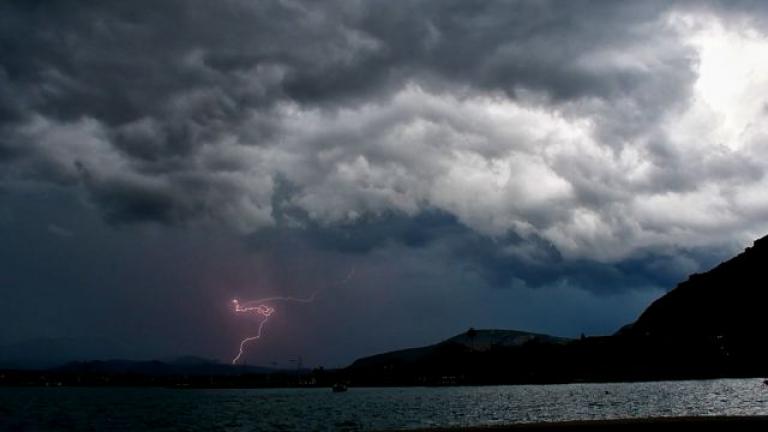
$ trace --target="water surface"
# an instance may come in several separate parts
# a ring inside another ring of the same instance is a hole
[[[437,426],[469,426],[527,422],[660,416],[716,415],[768,415],[768,387],[759,379],[634,383],[422,388],[351,388],[347,393],[333,393],[328,389],[225,389],[179,390],[155,388],[0,388],[0,430],[39,430],[116,431],[139,430],[164,431],[188,430],[253,431],[343,431],[401,429]]]

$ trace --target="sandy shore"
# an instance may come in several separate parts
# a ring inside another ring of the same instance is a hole
[[[674,430],[679,431],[692,427],[699,431],[701,427],[711,427],[716,430],[726,430],[730,432],[737,430],[768,430],[768,416],[720,416],[716,417],[677,417],[583,421],[557,422],[522,424],[516,424],[501,426],[492,426],[468,428],[446,428],[424,429],[420,431],[439,432],[474,431],[478,432],[525,431],[554,432],[561,431],[650,431],[657,432]]]

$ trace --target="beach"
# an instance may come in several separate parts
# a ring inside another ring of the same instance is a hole
[[[520,432],[528,431],[549,432],[572,431],[611,431],[616,430],[633,432],[648,431],[658,432],[662,431],[683,430],[694,428],[710,427],[728,431],[745,430],[765,430],[768,426],[768,416],[698,416],[696,417],[670,417],[627,419],[581,421],[529,423],[479,427],[474,427],[423,429],[418,430],[424,432],[453,432],[457,431],[484,432],[499,432],[503,431]]]

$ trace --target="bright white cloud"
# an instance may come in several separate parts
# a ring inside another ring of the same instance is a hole
[[[768,225],[750,216],[768,207],[761,179],[768,166],[758,158],[764,153],[762,119],[766,110],[760,89],[768,87],[768,38],[752,28],[730,28],[711,16],[671,14],[666,21],[694,48],[699,60],[689,101],[666,115],[659,124],[629,138],[618,147],[601,133],[600,126],[615,120],[603,108],[562,115],[552,106],[495,96],[456,96],[446,93],[433,93],[412,84],[387,100],[337,112],[301,109],[285,119],[284,130],[297,153],[314,144],[322,161],[314,163],[312,181],[307,183],[306,165],[285,172],[304,191],[294,203],[326,222],[337,222],[371,212],[399,211],[411,214],[428,207],[444,210],[479,232],[496,237],[511,230],[524,235],[534,234],[549,240],[565,255],[609,261],[622,259],[641,248],[743,243]],[[645,51],[636,62],[628,62],[628,54],[603,52],[599,64],[639,70],[657,57]]]

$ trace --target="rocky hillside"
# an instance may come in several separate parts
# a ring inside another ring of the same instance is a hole
[[[739,255],[702,274],[695,274],[649,306],[635,323],[623,330],[620,335],[657,340],[675,340],[689,343],[717,345],[730,356],[764,356],[766,349],[768,322],[768,237],[764,237]]]

